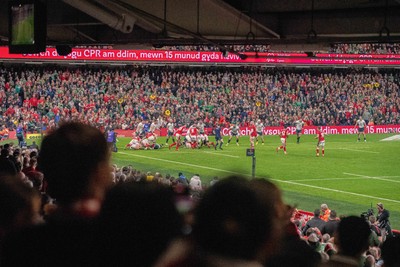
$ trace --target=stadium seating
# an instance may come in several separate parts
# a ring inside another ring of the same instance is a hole
[[[79,120],[100,127],[107,126],[112,122],[116,128],[134,129],[139,120],[166,120],[170,118],[176,119],[176,124],[191,123],[199,119],[204,119],[206,126],[211,126],[218,120],[229,122],[240,122],[242,126],[247,126],[251,120],[262,119],[267,126],[279,126],[293,123],[299,116],[309,125],[354,125],[354,119],[361,115],[369,124],[398,124],[400,120],[398,111],[400,107],[399,70],[341,69],[310,69],[306,71],[299,69],[265,69],[252,67],[234,68],[224,68],[156,67],[136,66],[124,68],[95,67],[73,68],[54,66],[39,67],[15,66],[14,68],[0,69],[0,106],[4,112],[0,120],[12,131],[18,120],[22,121],[27,132],[36,132],[42,124],[45,128],[54,127],[61,120]]]

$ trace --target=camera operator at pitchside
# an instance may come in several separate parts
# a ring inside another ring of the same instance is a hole
[[[378,214],[377,215],[377,221],[376,223],[381,230],[382,236],[382,241],[385,241],[386,237],[387,236],[392,237],[393,235],[390,225],[389,218],[390,214],[388,210],[384,209],[384,207],[382,203],[377,203]]]

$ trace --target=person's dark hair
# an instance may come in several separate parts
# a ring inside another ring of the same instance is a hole
[[[318,208],[319,209],[315,209],[314,212],[314,217],[319,217],[320,215],[320,209]]]
[[[20,149],[15,149],[13,152],[13,157],[19,157],[21,153]]]
[[[24,218],[28,219],[33,216],[32,211],[32,200],[35,196],[39,197],[38,193],[20,180],[15,177],[9,176],[2,176],[0,179],[0,227],[3,231],[12,230],[16,225],[16,221],[18,214],[24,211],[28,212]]]
[[[336,219],[337,217],[337,212],[335,210],[331,210],[329,217],[331,219]]]
[[[100,250],[100,266],[126,266],[152,266],[157,259],[173,239],[181,235],[182,219],[175,206],[174,197],[173,193],[171,189],[155,183],[137,182],[132,181],[119,184],[110,189],[105,198],[102,207],[99,218],[99,232],[98,234]]]
[[[220,181],[206,191],[202,199],[195,210],[195,217],[193,229],[194,238],[202,250],[214,254],[243,259],[254,259],[256,254],[267,239],[272,227],[271,219],[271,215],[274,211],[261,199],[247,180],[241,177],[233,176]]]
[[[48,185],[48,192],[51,197],[56,198],[58,203],[67,204],[85,196],[90,189],[90,175],[98,168],[100,163],[108,160],[109,156],[109,152],[104,135],[97,129],[91,126],[75,122],[71,122],[61,125],[59,128],[45,136],[41,145],[40,153],[38,159],[38,167],[43,174]]]
[[[315,267],[320,266],[321,260],[321,254],[312,249],[306,242],[302,240],[297,238],[293,238],[285,242],[281,253],[275,255],[268,261],[267,266],[270,267]]]
[[[384,262],[384,266],[387,267],[397,267],[400,261],[400,252],[399,254],[400,248],[400,236],[394,236],[396,237],[391,237],[387,238],[385,242],[382,244],[381,251],[381,256]]]
[[[37,151],[31,151],[29,155],[30,157],[31,158],[39,156],[38,155]]]
[[[10,159],[0,157],[0,176],[4,176],[3,175],[7,176],[7,175],[11,176],[15,176],[17,173],[17,169],[13,161],[9,160]]]
[[[368,223],[363,218],[356,216],[349,216],[342,219],[339,224],[336,234],[335,240],[338,239],[339,251],[342,254],[348,256],[353,257],[361,255],[364,250],[368,249],[368,245],[369,237],[371,233]]]
[[[9,156],[9,150],[7,148],[3,148],[1,151],[1,157],[6,158]]]

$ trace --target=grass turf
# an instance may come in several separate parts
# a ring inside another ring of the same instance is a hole
[[[326,135],[325,157],[316,157],[314,136],[302,135],[300,144],[296,144],[296,137],[291,135],[288,139],[287,148],[288,155],[284,155],[282,150],[276,153],[275,149],[280,143],[279,136],[266,136],[264,146],[260,141],[256,148],[256,177],[267,178],[271,179],[280,186],[284,193],[284,198],[287,203],[295,205],[300,209],[311,211],[320,207],[320,203],[327,203],[330,208],[336,210],[339,215],[359,215],[372,206],[376,215],[376,203],[381,201],[390,212],[390,221],[394,229],[400,229],[400,166],[399,161],[400,141],[383,142],[382,139],[394,134],[372,134],[367,136],[367,142],[357,142],[357,135]],[[222,178],[232,174],[240,174],[251,178],[251,172],[252,158],[246,156],[246,150],[249,146],[248,137],[240,137],[240,146],[236,146],[234,138],[226,147],[228,137],[224,137],[223,150],[204,148],[194,150],[183,148],[177,151],[165,147],[159,150],[124,150],[124,146],[129,142],[130,138],[119,138],[117,145],[119,149],[119,153],[113,153],[113,162],[120,166],[131,164],[135,168],[144,171],[160,172],[164,175],[168,173],[176,177],[181,171],[189,178],[198,172],[205,184],[215,176]],[[165,138],[160,138],[156,141],[161,144],[165,142]],[[214,142],[213,137],[209,139]]]
[[[277,154],[275,149],[280,143],[279,136],[266,136],[264,146],[260,141],[256,148],[256,177],[269,178],[279,185],[283,192],[285,201],[290,204],[295,205],[300,209],[311,211],[320,207],[320,203],[327,203],[330,208],[336,210],[339,215],[359,215],[372,207],[376,215],[376,203],[381,201],[390,212],[390,219],[392,227],[400,230],[400,166],[399,161],[400,141],[389,141],[385,142],[380,140],[395,134],[372,134],[367,136],[367,142],[357,142],[357,135],[326,135],[326,149],[325,157],[316,157],[315,147],[316,141],[313,135],[302,135],[300,144],[296,144],[296,136],[289,136],[287,146],[287,156],[280,150]],[[183,148],[177,151],[165,147],[159,150],[124,150],[125,145],[129,142],[131,138],[118,138],[119,153],[113,153],[113,162],[119,166],[130,165],[142,171],[160,172],[164,175],[168,173],[176,177],[182,172],[189,178],[196,173],[200,174],[202,180],[205,185],[215,176],[222,178],[234,174],[239,174],[251,178],[252,158],[246,156],[246,150],[249,146],[248,137],[240,137],[240,146],[236,146],[234,138],[228,146],[226,146],[228,138],[224,137],[223,151],[206,148],[195,150]],[[160,137],[157,142],[161,144],[165,143],[165,138]],[[210,137],[210,141],[214,141],[214,137]]]

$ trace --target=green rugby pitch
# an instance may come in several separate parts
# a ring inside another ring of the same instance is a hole
[[[336,210],[339,215],[359,215],[372,207],[376,215],[376,203],[381,201],[390,212],[390,221],[394,229],[400,229],[400,141],[380,141],[395,134],[372,134],[367,136],[367,142],[357,142],[357,135],[326,135],[325,157],[316,157],[314,136],[302,135],[300,144],[296,144],[296,136],[289,136],[287,146],[287,156],[280,150],[277,154],[275,149],[280,143],[279,136],[266,136],[264,145],[258,144],[255,149],[256,161],[256,177],[268,178],[274,181],[283,190],[285,202],[296,206],[300,209],[311,211],[320,207],[320,203],[327,203],[330,208]],[[178,151],[164,147],[159,150],[124,150],[125,145],[129,142],[130,138],[118,138],[118,153],[113,153],[113,162],[120,166],[131,164],[135,168],[144,171],[160,172],[164,175],[168,173],[176,177],[181,171],[189,178],[197,172],[205,185],[215,176],[222,178],[234,174],[240,174],[251,178],[252,157],[246,157],[246,150],[249,146],[248,137],[241,137],[238,147],[233,139],[230,144],[226,146],[228,138],[224,137],[223,150],[218,150],[203,148],[194,150],[182,148]],[[165,138],[159,137],[156,143],[165,144]],[[214,137],[210,137],[210,141],[214,141]]]

